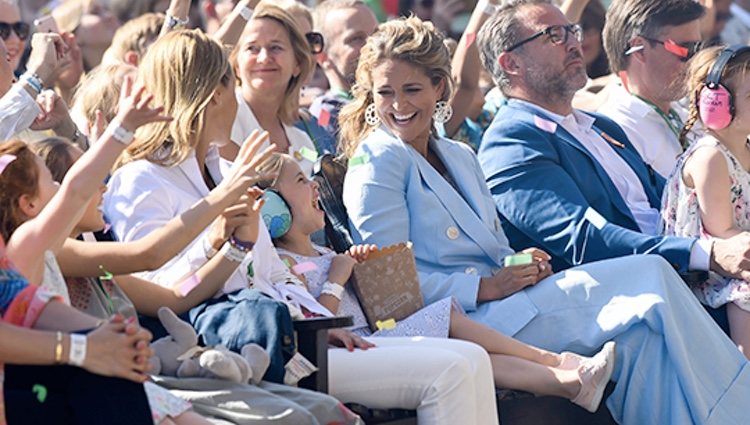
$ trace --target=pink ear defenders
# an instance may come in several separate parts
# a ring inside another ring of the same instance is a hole
[[[725,128],[730,124],[733,119],[735,111],[731,92],[721,83],[721,76],[726,66],[733,58],[742,53],[750,51],[750,47],[741,45],[736,45],[724,48],[710,70],[705,84],[701,90],[697,100],[697,106],[700,118],[706,128],[714,130],[720,130]]]

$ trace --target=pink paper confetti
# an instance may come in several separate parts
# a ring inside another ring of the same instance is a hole
[[[184,297],[188,295],[194,288],[198,286],[201,282],[199,278],[196,274],[193,274],[180,284],[180,295]]]
[[[111,224],[107,223],[106,223],[102,231],[103,234],[107,234],[110,230],[111,228]]]
[[[534,122],[536,126],[540,129],[550,133],[556,133],[557,124],[555,122],[547,120],[538,116],[534,116]]]
[[[318,120],[319,125],[323,127],[327,127],[329,125],[331,116],[330,111],[324,108],[322,108],[319,115]]]
[[[466,46],[467,48],[471,46],[474,42],[476,38],[476,33],[473,32],[471,33],[466,34]]]
[[[318,269],[317,265],[312,262],[309,261],[307,262],[300,263],[292,267],[292,270],[294,273],[299,275],[307,272],[316,270]]]
[[[16,159],[16,155],[5,154],[7,155],[4,155],[0,156],[0,174],[3,174],[2,173],[7,166]]]

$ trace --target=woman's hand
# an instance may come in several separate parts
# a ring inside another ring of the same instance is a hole
[[[358,261],[348,254],[337,254],[332,260],[328,275],[328,281],[344,286],[352,275],[353,267]]]
[[[215,190],[226,195],[230,200],[233,196],[236,199],[246,192],[250,186],[263,179],[272,179],[276,176],[263,175],[257,173],[257,167],[265,161],[274,151],[275,145],[271,144],[261,151],[260,148],[268,139],[268,132],[254,130],[240,148],[240,150],[231,167]]]
[[[536,283],[553,274],[552,267],[549,262],[551,260],[551,256],[544,251],[538,248],[529,248],[522,251],[524,253],[531,254],[534,262],[539,267],[539,272],[538,279]]]
[[[117,315],[108,322],[87,335],[87,350],[83,368],[90,372],[105,376],[110,376],[123,378],[140,383],[146,381],[149,368],[148,359],[154,354],[148,344],[152,337],[150,332],[133,323],[126,322],[121,316]]]
[[[209,244],[215,249],[219,249],[240,227],[248,225],[248,212],[258,208],[258,216],[260,208],[256,206],[256,202],[262,191],[256,188],[254,188],[242,196],[233,204],[224,210],[220,216],[212,223],[207,236]],[[250,236],[251,229],[246,229],[236,236],[242,240],[248,242],[255,241],[257,237],[257,219],[255,220],[254,238]]]
[[[353,333],[345,329],[330,329],[328,332],[328,340],[329,344],[339,347],[343,347],[350,351],[354,351],[354,348],[359,348],[365,350],[376,346],[376,345]]]
[[[537,262],[525,265],[511,266],[503,267],[499,272],[492,276],[481,278],[477,298],[477,302],[491,301],[501,299],[509,296],[529,286],[536,284],[540,279],[540,268]]]
[[[27,72],[38,75],[40,79],[47,84],[51,84],[58,73],[63,66],[67,65],[68,61],[66,57],[68,51],[68,47],[65,43],[64,39],[58,34],[50,33],[36,33],[32,36],[31,43],[31,52],[27,64]]]
[[[84,72],[84,68],[82,54],[74,35],[70,33],[64,32],[60,34],[69,49],[68,60],[59,70],[55,78],[55,84],[64,90],[73,90],[80,80]]]
[[[127,131],[133,132],[141,126],[149,123],[170,121],[172,117],[160,114],[165,109],[161,106],[152,109],[149,105],[154,95],[147,94],[144,86],[133,87],[134,83],[132,77],[126,75],[120,94],[120,98],[117,110],[117,114],[110,125],[120,125]]]

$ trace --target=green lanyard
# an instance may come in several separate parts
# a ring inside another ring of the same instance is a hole
[[[639,99],[648,105],[659,114],[659,115],[664,121],[675,136],[679,138],[680,132],[684,124],[678,114],[670,107],[669,114],[665,114],[659,107],[652,102],[636,94],[631,94],[635,97]]]

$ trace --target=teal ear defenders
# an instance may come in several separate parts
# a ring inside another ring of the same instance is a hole
[[[280,238],[288,232],[291,226],[292,220],[292,214],[289,206],[283,197],[276,190],[270,189],[266,189],[263,194],[264,204],[261,210],[261,215],[272,239]]]

